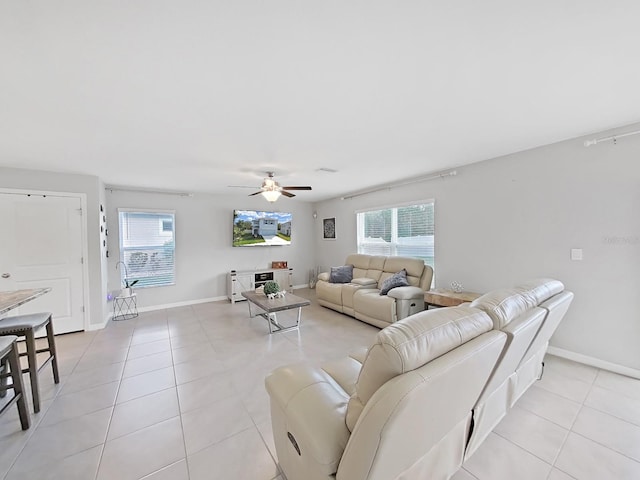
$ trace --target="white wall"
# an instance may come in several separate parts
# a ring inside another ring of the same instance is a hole
[[[39,191],[74,193],[81,193],[86,195],[87,201],[87,226],[89,285],[85,285],[90,291],[89,320],[90,325],[98,326],[106,320],[104,316],[106,300],[102,293],[102,264],[100,256],[100,227],[99,222],[100,188],[101,182],[97,176],[67,174],[0,167],[0,187],[5,188]]]
[[[528,278],[546,276],[560,279],[575,295],[574,303],[552,340],[552,346],[640,371],[640,304],[637,300],[640,284],[640,135],[586,148],[580,138],[458,168],[458,175],[357,197],[350,200],[331,200],[314,205],[318,215],[316,230],[317,261],[321,265],[339,265],[347,255],[356,250],[356,231],[355,210],[414,200],[435,199],[436,237],[436,283],[445,288],[454,280],[461,282],[467,290],[481,292],[501,287],[508,287]],[[336,220],[337,241],[322,241],[322,218],[334,216]],[[584,248],[584,261],[570,261],[570,248]],[[639,124],[616,130],[620,132],[640,129]],[[604,132],[588,138],[605,136],[612,132]]]
[[[174,195],[142,192],[112,191],[107,189],[106,196],[107,208],[109,260],[109,291],[121,289],[119,272],[114,268],[119,258],[118,223],[117,208],[175,210],[176,260],[176,282],[174,286],[135,289],[138,296],[138,306],[142,308],[215,298],[226,297],[226,275],[231,270],[248,270],[270,268],[272,261],[285,260],[294,270],[293,280],[296,285],[307,284],[309,271],[315,264],[311,204],[283,198],[271,205],[260,196],[248,197],[244,194],[232,195],[215,195],[197,194],[192,197],[182,197]],[[232,247],[233,209],[247,209],[292,212],[292,246]]]

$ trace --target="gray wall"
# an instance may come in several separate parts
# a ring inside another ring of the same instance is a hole
[[[5,188],[55,192],[86,193],[87,203],[87,227],[89,284],[87,287],[90,293],[89,320],[90,325],[101,325],[106,319],[106,299],[103,294],[102,279],[103,262],[100,253],[100,235],[99,214],[101,182],[99,178],[94,176],[67,174],[0,167],[0,187]]]
[[[356,250],[355,210],[414,200],[435,199],[436,231],[436,264],[435,275],[437,286],[446,287],[454,280],[461,282],[467,290],[481,292],[512,285],[528,278],[546,276],[560,279],[576,296],[570,311],[552,339],[551,345],[576,353],[638,370],[640,366],[640,304],[637,300],[640,283],[640,135],[585,148],[584,137],[458,168],[458,176],[439,179],[344,200],[337,199],[318,203],[313,208],[318,212],[315,231],[318,265],[339,265],[347,255]],[[322,218],[336,217],[337,241],[321,240]],[[570,248],[583,248],[584,261],[570,261]],[[638,123],[616,131],[621,132],[640,128]],[[605,136],[613,132],[603,132],[588,138]]]
[[[231,270],[248,270],[269,268],[272,261],[284,260],[294,269],[293,282],[298,285],[308,283],[308,272],[315,264],[315,254],[313,246],[312,209],[311,204],[282,198],[272,205],[259,196],[249,198],[246,194],[230,195],[218,195],[196,194],[192,198],[166,194],[106,190],[109,237],[109,267],[108,274],[110,291],[121,289],[119,272],[114,268],[119,258],[118,223],[117,208],[175,210],[176,260],[176,282],[174,286],[135,289],[138,297],[138,304],[141,308],[214,298],[226,296],[226,275]],[[232,247],[233,209],[248,209],[291,212],[293,216],[292,223],[292,244],[288,246],[248,247]]]

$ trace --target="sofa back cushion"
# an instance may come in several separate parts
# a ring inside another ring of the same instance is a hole
[[[394,377],[418,368],[478,336],[491,330],[493,326],[491,318],[482,311],[463,306],[459,307],[424,311],[406,318],[385,328],[378,333],[375,343],[369,349],[356,384],[356,391],[349,403],[347,415],[347,423],[350,429],[354,426],[363,407],[371,397],[381,386]]]
[[[375,280],[378,282],[380,281],[380,277],[383,272],[383,269],[386,257],[382,256],[371,256],[371,257],[368,269],[365,275],[366,278],[370,278]]]
[[[353,278],[369,278],[375,280],[378,284],[378,288],[380,289],[384,280],[403,269],[407,270],[407,280],[410,286],[416,286],[425,290],[430,289],[433,273],[431,267],[425,265],[422,259],[409,257],[385,256],[378,256],[362,254],[353,254],[346,256],[345,265],[353,265]]]
[[[517,289],[498,289],[483,295],[471,303],[470,307],[477,308],[487,313],[491,317],[495,329],[502,329],[515,319],[529,309],[537,305],[531,298],[523,295]]]
[[[382,269],[377,267],[385,262],[379,260],[386,258],[384,257],[375,256],[363,254],[352,254],[346,257],[345,264],[353,265],[353,278],[371,278],[378,281]]]
[[[557,280],[548,278],[541,278],[537,279],[533,279],[522,283],[513,288],[527,298],[529,302],[538,305],[544,302],[553,296],[558,294],[565,290],[563,283]]]
[[[409,285],[421,287],[420,283],[426,268],[423,260],[417,258],[388,256],[390,257],[386,257],[381,269],[381,273],[378,279],[378,288],[382,289],[382,283],[394,274],[404,269],[408,272],[406,277]]]
[[[380,387],[364,408],[355,427],[350,427],[351,433],[340,462],[336,479],[359,479],[379,480],[384,479],[450,479],[461,466],[473,406],[503,348],[506,335],[500,331],[491,330],[412,371],[395,377]]]

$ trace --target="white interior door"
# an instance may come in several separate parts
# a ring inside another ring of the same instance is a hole
[[[0,237],[0,291],[52,287],[50,292],[10,312],[9,315],[48,311],[53,312],[53,324],[55,334],[84,330],[82,246],[82,214],[80,197],[66,197],[0,193],[0,223],[2,230]]]

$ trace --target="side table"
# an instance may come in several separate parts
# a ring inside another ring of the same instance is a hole
[[[425,309],[427,309],[431,306],[436,307],[451,307],[459,305],[466,302],[471,302],[481,296],[481,294],[473,292],[456,292],[446,289],[433,289],[425,292],[424,299],[425,297]]]
[[[114,305],[113,303],[114,313],[112,319],[113,321],[125,320],[137,317],[138,316],[137,305],[137,293],[132,293],[131,295],[125,296],[116,296],[114,299]]]

